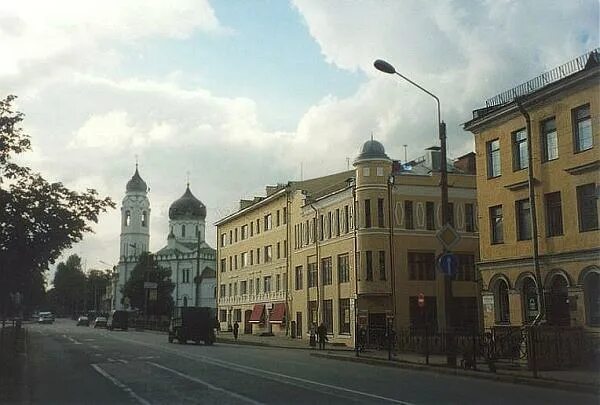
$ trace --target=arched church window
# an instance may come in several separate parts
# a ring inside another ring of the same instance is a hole
[[[508,287],[507,282],[501,279],[496,282],[494,294],[495,295],[494,299],[496,304],[495,308],[496,310],[496,323],[510,323],[510,313],[509,304]]]
[[[182,232],[181,230],[182,237],[185,237],[186,233],[186,230],[185,225],[182,225]]]
[[[188,299],[187,296],[184,296],[183,299],[183,307],[187,307],[188,303]]]
[[[130,211],[126,211],[125,214],[124,220],[124,224],[125,226],[129,226],[131,221],[131,215]]]
[[[148,212],[144,211],[142,213],[142,218],[141,223],[142,227],[147,227],[147,213]]]

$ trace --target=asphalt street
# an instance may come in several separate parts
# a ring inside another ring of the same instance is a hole
[[[216,344],[212,346],[168,344],[166,335],[152,332],[112,331],[75,326],[75,321],[60,319],[52,325],[28,325],[30,335],[24,380],[21,387],[16,387],[25,403],[116,404],[197,404],[339,404],[344,403],[451,404],[598,404],[598,399],[592,395],[454,376],[352,363],[312,357],[309,351],[227,344]]]

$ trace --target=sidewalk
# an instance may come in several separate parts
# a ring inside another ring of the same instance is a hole
[[[238,341],[235,341],[232,332],[224,332],[222,331],[217,334],[217,343],[248,345],[267,347],[285,348],[307,350],[319,350],[309,346],[308,339],[294,339],[287,336],[264,336],[245,334],[238,334]],[[326,351],[339,352],[351,352],[353,349],[343,346],[333,345],[326,343]]]
[[[357,358],[355,352],[325,353],[310,353],[314,356],[345,361],[360,362],[375,365],[413,369],[424,371],[501,381],[515,383],[534,385],[537,386],[600,394],[600,372],[582,368],[578,369],[547,371],[540,371],[537,378],[533,378],[533,374],[530,370],[522,369],[498,369],[496,373],[491,372],[488,366],[482,363],[477,363],[477,370],[458,368],[453,368],[446,366],[446,355],[429,355],[429,365],[425,364],[425,357],[419,354],[409,353],[396,353],[392,355],[392,360],[388,360],[388,352],[372,350],[360,354]],[[458,362],[460,367],[460,358]]]

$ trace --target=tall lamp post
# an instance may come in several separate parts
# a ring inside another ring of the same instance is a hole
[[[446,226],[449,222],[448,184],[447,169],[446,132],[446,125],[441,119],[441,112],[440,101],[437,96],[400,73],[389,63],[383,60],[379,59],[374,62],[374,67],[379,71],[390,74],[395,74],[435,99],[437,106],[438,130],[440,145],[440,183],[442,214],[442,225]],[[452,339],[449,332],[451,328],[450,319],[452,298],[451,279],[450,275],[444,273],[445,305],[445,323],[446,335],[450,344]],[[448,356],[448,364],[456,364],[456,356],[451,352]],[[447,252],[446,246],[443,246],[443,253]]]

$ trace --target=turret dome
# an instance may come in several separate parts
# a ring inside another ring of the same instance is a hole
[[[206,215],[206,209],[205,205],[192,194],[189,188],[189,183],[185,192],[179,199],[172,203],[169,209],[169,219],[173,220],[192,219],[192,220],[205,219]]]
[[[148,188],[146,183],[140,176],[138,171],[137,164],[136,165],[136,169],[134,174],[131,179],[127,182],[126,188],[126,192],[147,192]]]
[[[373,139],[370,139],[364,143],[359,154],[355,160],[355,162],[365,159],[390,159],[385,152],[385,148],[380,142]]]

